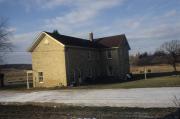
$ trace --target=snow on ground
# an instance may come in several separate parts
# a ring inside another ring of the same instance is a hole
[[[180,87],[169,87],[167,88],[148,88],[126,89],[82,89],[76,90],[78,89],[72,90],[60,90],[38,91],[31,92],[15,91],[0,91],[0,102],[5,103],[16,103],[14,102],[23,103],[27,103],[31,102],[40,103],[56,103],[73,105],[84,106],[103,106],[124,107],[146,107],[144,108],[151,107],[174,107],[176,106],[173,101],[175,100],[175,95],[177,99],[180,99]]]

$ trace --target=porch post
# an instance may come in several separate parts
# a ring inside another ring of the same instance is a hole
[[[28,72],[26,72],[27,74],[27,89],[29,89],[29,79]]]

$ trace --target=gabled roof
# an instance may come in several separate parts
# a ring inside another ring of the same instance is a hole
[[[89,40],[73,37],[59,34],[56,34],[48,32],[42,32],[37,39],[33,44],[28,50],[30,52],[32,52],[34,48],[38,45],[41,40],[45,35],[46,34],[50,36],[55,40],[61,44],[63,44],[65,46],[75,46],[91,48],[104,48],[121,47],[128,47],[129,50],[130,48],[130,47],[127,41],[125,34],[113,36],[101,38],[94,39],[94,41],[93,42]]]
[[[28,52],[32,52],[36,46],[40,43],[40,41],[44,38],[45,34],[44,32],[43,32],[39,34],[36,39],[33,43],[27,50]]]
[[[48,32],[44,32],[46,33],[58,41],[65,45],[72,46],[88,47],[96,47],[92,44],[94,43],[88,40],[74,37],[63,35],[59,34],[55,34]]]
[[[123,35],[119,35],[106,37],[96,39],[96,43],[100,44],[105,47],[120,47],[127,46],[129,50],[130,48],[130,47],[126,37],[125,34],[121,34]]]

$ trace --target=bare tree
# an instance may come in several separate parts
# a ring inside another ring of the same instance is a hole
[[[175,72],[176,70],[177,72],[176,66],[178,57],[180,56],[180,40],[173,40],[169,42],[165,42],[165,43],[161,45],[160,50],[164,52],[165,54],[166,52],[167,58],[168,60],[171,65],[173,66]]]
[[[9,40],[11,35],[11,32],[8,27],[7,20],[8,19],[0,18],[0,61],[2,61],[2,58],[5,53],[4,52],[8,50],[11,50],[12,46],[12,45]]]

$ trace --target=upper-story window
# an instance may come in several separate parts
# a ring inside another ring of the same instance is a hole
[[[91,51],[88,51],[88,59],[90,60],[92,57]]]
[[[43,72],[38,72],[38,76],[39,82],[43,82]]]
[[[107,50],[107,57],[108,59],[112,59],[112,54],[111,50]]]

